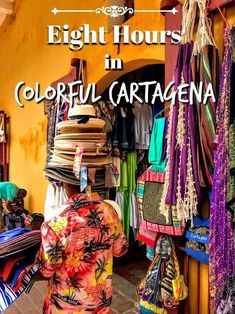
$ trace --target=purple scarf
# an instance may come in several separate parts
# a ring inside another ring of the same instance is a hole
[[[220,92],[217,113],[217,124],[218,146],[217,146],[214,159],[215,163],[211,203],[210,214],[210,233],[209,256],[209,286],[211,300],[216,310],[217,309],[226,281],[234,272],[234,253],[233,233],[231,215],[226,209],[227,182],[228,180],[228,142],[229,116],[231,84],[232,47],[232,29],[226,29],[224,35],[224,46],[225,48],[220,81]]]

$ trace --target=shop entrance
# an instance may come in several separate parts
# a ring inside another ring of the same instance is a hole
[[[137,239],[137,231],[131,226],[129,226],[129,250],[127,254],[121,258],[115,259],[114,262],[114,272],[128,281],[132,284],[134,289],[145,275],[151,261],[146,256],[146,246],[140,243]],[[114,100],[117,101],[117,94],[120,90],[119,87],[121,84],[125,84],[127,90],[131,83],[136,82],[137,84],[141,82],[151,82],[156,81],[160,83],[163,88],[164,86],[164,80],[165,76],[163,64],[148,64],[140,67],[114,80],[118,82],[116,89],[117,93],[113,92]],[[135,178],[135,183],[140,175],[148,166],[148,149],[141,150],[136,147],[133,149],[137,154],[137,164]],[[164,107],[164,103],[159,102],[154,104],[148,103],[152,111],[152,119],[154,119],[154,115],[157,112],[161,112]],[[102,95],[102,100],[108,103],[112,106],[109,101],[110,97],[109,93],[110,87],[114,81],[110,81],[109,84]],[[136,93],[140,98],[144,99],[145,89],[144,91],[144,86]],[[110,198],[115,199],[115,194],[119,190],[115,189],[110,192]],[[124,105],[134,108],[134,104],[126,103]],[[150,86],[149,92],[150,96],[153,92]],[[119,106],[123,106],[123,101],[121,101]],[[125,208],[121,209],[125,212]],[[126,228],[126,224],[124,221],[124,225]]]

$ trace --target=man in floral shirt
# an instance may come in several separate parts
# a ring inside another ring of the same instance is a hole
[[[60,215],[43,224],[41,228],[42,238],[42,244],[37,258],[41,268],[41,272],[44,277],[50,278],[48,294],[45,301],[43,313],[49,314],[60,313],[72,314],[85,313],[109,313],[112,296],[112,279],[113,255],[117,257],[123,255],[127,250],[127,241],[117,214],[111,205],[102,200],[98,195],[89,197],[85,194],[76,194],[71,196],[63,207]],[[69,197],[72,193],[67,190],[67,194]]]

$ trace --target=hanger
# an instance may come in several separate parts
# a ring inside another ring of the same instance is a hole
[[[170,104],[167,106],[162,110],[154,116],[154,119],[161,115],[161,114],[170,108],[171,104]]]
[[[207,11],[204,13],[208,14],[208,11],[213,11],[211,10],[217,9],[219,12],[221,16],[224,21],[225,24],[227,28],[230,28],[230,26],[222,10],[221,11],[221,6],[223,6],[223,1],[221,1],[220,4],[214,4],[207,6],[205,10]]]
[[[220,7],[221,6],[217,6],[217,8],[220,14],[224,21],[227,28],[230,28],[230,26],[227,20]]]

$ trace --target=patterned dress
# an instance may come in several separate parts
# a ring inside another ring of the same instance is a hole
[[[112,296],[112,281],[113,255],[117,257],[122,256],[127,250],[127,241],[115,210],[98,196],[90,198],[82,194],[77,194],[70,198],[65,205],[60,215],[48,222],[44,222],[41,229],[42,237],[42,244],[39,253],[37,257],[37,261],[40,265],[43,276],[50,278],[48,293],[44,305],[43,313],[51,314],[58,313],[74,314],[79,313],[109,313]]]

